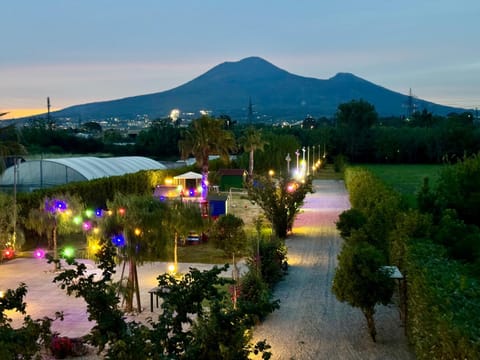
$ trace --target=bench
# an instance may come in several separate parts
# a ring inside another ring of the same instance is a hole
[[[159,306],[159,301],[158,301],[160,294],[169,292],[169,289],[164,287],[157,286],[149,290],[148,292],[150,295],[150,309],[152,313],[153,311],[154,295],[155,297],[156,308],[160,307]]]

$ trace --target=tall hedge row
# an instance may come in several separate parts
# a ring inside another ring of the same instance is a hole
[[[397,265],[406,277],[407,294],[407,333],[409,341],[413,346],[418,359],[480,359],[480,282],[468,274],[466,266],[447,257],[445,247],[418,237],[427,237],[432,224],[430,218],[412,209],[406,209],[403,205],[400,195],[384,185],[378,178],[365,169],[359,168],[348,168],[345,173],[345,180],[352,206],[368,217],[368,221],[383,229],[376,229],[376,234],[386,234],[392,264]]]
[[[445,251],[443,247],[424,240],[413,241],[407,246],[406,265],[408,275],[407,282],[407,295],[408,317],[407,327],[409,339],[414,346],[417,359],[480,359],[480,283],[468,275],[463,264],[447,259]]]

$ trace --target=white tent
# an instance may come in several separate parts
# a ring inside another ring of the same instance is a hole
[[[182,191],[186,196],[195,197],[200,196],[201,192],[197,189],[201,186],[202,175],[198,173],[192,172],[191,171],[177,176],[173,178],[176,184],[177,185],[181,185]]]
[[[202,179],[202,175],[201,174],[190,171],[189,172],[176,176],[174,176],[174,179],[177,180],[182,180],[191,179],[200,180]]]

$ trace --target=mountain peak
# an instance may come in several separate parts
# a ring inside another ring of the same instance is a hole
[[[278,67],[258,56],[250,56],[237,61],[228,61],[217,65],[198,77],[178,87],[162,92],[109,101],[74,106],[57,112],[55,116],[76,116],[85,119],[99,119],[114,116],[132,118],[140,114],[146,114],[152,118],[167,116],[173,108],[186,113],[196,113],[201,109],[208,109],[214,114],[226,114],[239,120],[246,119],[249,99],[253,101],[258,118],[267,119],[303,119],[307,113],[313,116],[330,116],[335,113],[339,104],[361,98],[373,104],[381,116],[401,115],[404,111],[404,105],[408,99],[405,95],[391,91],[347,72],[340,72],[328,80],[318,79],[296,75]],[[457,110],[417,99],[417,105],[437,114],[444,114]]]
[[[348,72],[339,72],[329,79],[330,80],[344,80],[342,81],[349,80],[353,80],[362,79],[353,74]]]

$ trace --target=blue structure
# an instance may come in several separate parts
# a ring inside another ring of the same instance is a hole
[[[209,193],[207,197],[207,199],[209,206],[209,213],[211,217],[216,218],[221,215],[225,215],[227,212],[227,203],[228,195],[219,194],[215,193]]]

